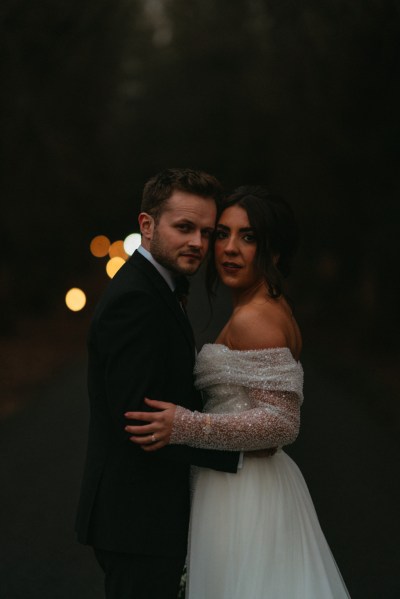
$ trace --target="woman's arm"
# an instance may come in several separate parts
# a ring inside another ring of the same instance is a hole
[[[146,421],[150,424],[143,426],[127,426],[125,430],[132,434],[131,441],[140,444],[146,451],[152,451],[160,448],[167,444],[183,444],[202,448],[241,451],[249,451],[291,444],[297,438],[300,422],[300,398],[296,393],[281,391],[251,390],[250,395],[254,408],[239,413],[217,414],[194,412],[173,404],[145,400],[150,406],[161,411],[143,414],[139,413],[125,413],[126,418]]]

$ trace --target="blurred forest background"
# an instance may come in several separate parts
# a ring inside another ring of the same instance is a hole
[[[204,169],[218,176],[228,190],[245,183],[261,183],[284,195],[293,205],[301,223],[302,243],[290,289],[305,336],[306,346],[328,362],[334,358],[344,373],[373,371],[375,384],[385,391],[387,415],[397,409],[399,305],[399,209],[400,2],[396,0],[55,0],[2,0],[0,11],[1,33],[1,194],[0,343],[4,353],[2,382],[11,389],[14,375],[32,374],[58,361],[54,356],[73,353],[84,346],[84,332],[91,310],[107,280],[103,266],[87,250],[92,237],[101,233],[118,240],[135,230],[141,191],[147,178],[166,167],[185,166]],[[83,288],[89,301],[83,313],[70,313],[64,305],[65,292],[74,285]]]

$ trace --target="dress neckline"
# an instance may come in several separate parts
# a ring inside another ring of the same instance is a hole
[[[205,343],[202,348],[202,349],[208,346],[216,348],[219,347],[227,351],[235,353],[250,354],[263,353],[261,352],[270,353],[280,353],[289,354],[292,359],[296,364],[300,364],[300,360],[297,360],[293,355],[289,347],[281,347],[258,349],[250,349],[246,350],[232,349],[224,344],[220,343]]]

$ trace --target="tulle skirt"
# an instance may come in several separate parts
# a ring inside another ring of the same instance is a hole
[[[306,484],[298,468],[291,458],[281,450],[271,458],[245,458],[243,468],[236,474],[221,473],[207,469],[198,469],[194,475],[194,490],[192,508],[188,562],[187,599],[337,599],[350,597],[322,531]]]

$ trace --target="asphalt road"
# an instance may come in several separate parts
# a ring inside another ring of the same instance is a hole
[[[301,433],[298,440],[288,451],[300,466],[308,484],[324,531],[353,599],[394,599],[400,597],[399,506],[399,434],[395,421],[382,414],[380,407],[381,398],[368,383],[369,372],[364,373],[361,387],[356,378],[349,379],[332,369],[327,371],[315,365],[318,361],[306,354],[303,361],[306,377]],[[73,524],[85,451],[88,416],[85,376],[85,363],[82,359],[38,390],[24,410],[0,423],[0,599],[101,599],[103,595],[101,574],[89,548],[78,545],[74,538]],[[194,314],[195,328],[199,326]]]
[[[0,504],[0,599],[98,599],[103,597],[101,576],[90,550],[77,544],[73,530],[75,512],[85,451],[88,415],[84,364],[80,363],[71,367],[42,389],[38,389],[36,395],[21,413],[0,423],[0,471],[1,475]]]

